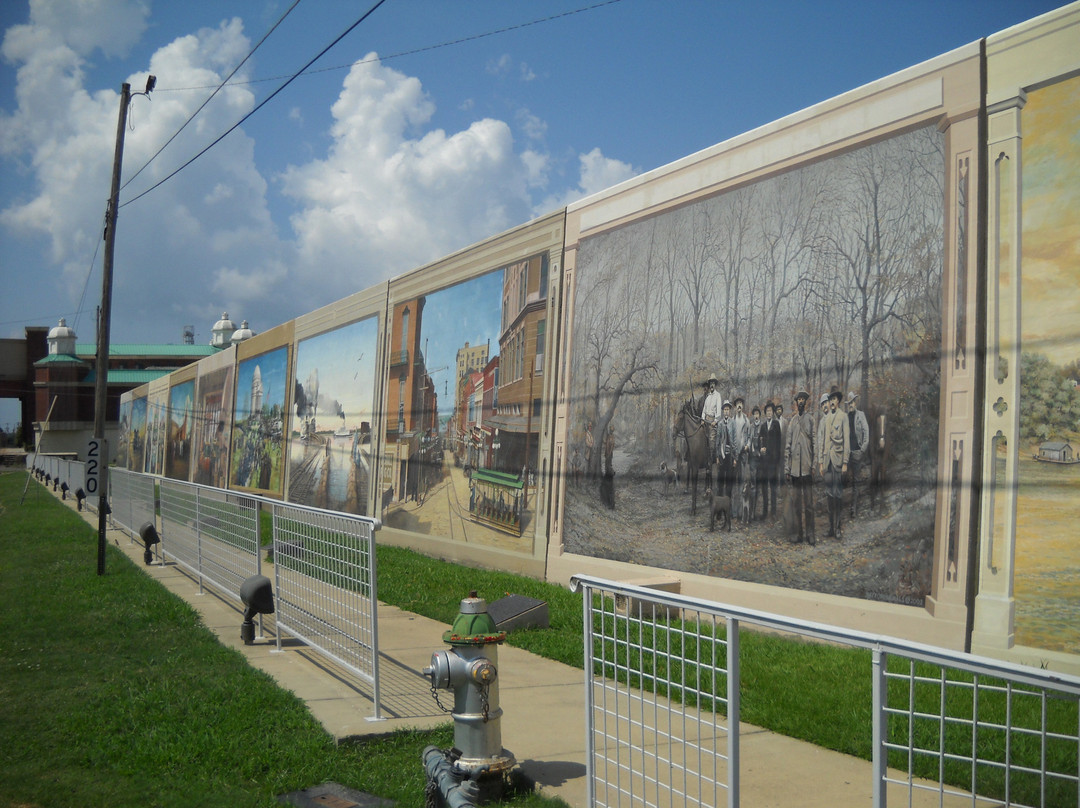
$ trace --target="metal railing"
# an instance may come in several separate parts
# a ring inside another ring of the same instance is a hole
[[[240,601],[239,589],[245,580],[262,572],[260,514],[263,509],[271,513],[276,645],[280,652],[283,631],[288,633],[371,684],[374,709],[372,720],[381,720],[375,538],[380,522],[371,518],[283,503],[270,499],[112,468],[109,473],[111,519],[129,532],[133,540],[147,521],[157,526],[160,503],[160,543],[154,546],[163,562],[174,562],[188,571],[202,587],[207,583],[221,594]],[[82,484],[83,464],[54,456],[29,456],[26,462],[28,472],[39,466],[54,479]]]
[[[162,553],[188,570],[199,581],[200,591],[205,583],[238,600],[240,585],[250,577],[261,573],[259,522],[259,506],[254,498],[226,491],[163,478],[159,483]]]
[[[156,482],[154,477],[113,467],[108,469],[110,519],[128,531],[133,540],[143,525],[148,522],[156,524]]]
[[[589,806],[739,805],[740,626],[746,624],[869,650],[873,700],[867,731],[872,739],[871,785],[874,805],[883,808],[897,791],[907,806],[919,795],[922,804],[1046,808],[1080,804],[1080,714],[1080,678],[874,635],[691,598],[587,576],[574,576],[571,586],[582,591],[584,607],[588,802]]]
[[[378,649],[375,533],[380,523],[371,518],[282,503],[272,499],[163,478],[157,481],[160,510],[160,553],[162,560],[176,562],[196,578],[201,588],[207,583],[224,596],[238,600],[241,584],[253,575],[265,574],[261,553],[260,513],[264,510],[271,514],[271,551],[273,559],[274,620],[277,648],[281,650],[282,632],[287,632],[372,685],[375,721],[381,719]],[[156,478],[125,472],[116,476],[124,492],[131,476],[153,487]],[[134,511],[146,501],[140,496],[131,496]],[[150,520],[154,515],[151,496]]]
[[[380,709],[375,535],[380,523],[374,519],[274,501],[270,503],[274,540],[274,579],[277,625],[371,683],[375,708],[374,720],[380,719]]]

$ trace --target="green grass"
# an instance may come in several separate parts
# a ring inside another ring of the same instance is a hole
[[[339,747],[295,696],[279,688],[269,676],[250,667],[242,655],[220,644],[191,607],[147,576],[110,543],[104,576],[96,576],[96,532],[32,481],[21,505],[25,473],[0,473],[0,755],[0,806],[65,808],[95,806],[237,808],[278,805],[276,795],[331,781],[418,808],[424,804],[424,777],[419,755],[426,745],[452,746],[450,725],[434,731],[401,732]],[[525,807],[562,805],[522,789],[507,803]]]

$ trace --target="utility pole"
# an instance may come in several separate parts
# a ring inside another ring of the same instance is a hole
[[[131,96],[129,83],[122,83],[110,196],[108,205],[103,268],[102,297],[97,338],[95,393],[95,411],[93,436],[100,447],[105,447],[107,395],[107,380],[109,360],[112,280],[119,192],[128,106]],[[99,460],[102,465],[101,482],[99,486],[97,572],[99,576],[105,573],[106,529],[107,521],[107,475],[108,453],[106,448]]]

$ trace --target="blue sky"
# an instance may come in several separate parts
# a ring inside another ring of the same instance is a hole
[[[140,92],[150,71],[159,79],[153,96],[133,99],[126,139],[113,294],[113,342],[179,342],[184,324],[204,343],[223,309],[258,332],[534,218],[591,193],[1062,5],[1038,0],[916,0],[905,3],[681,0],[469,0],[387,0],[315,64],[209,152],[154,191],[131,201],[226,131],[359,18],[369,3],[300,0],[233,80],[149,166],[137,173],[292,5],[291,0],[3,0],[0,11],[0,337],[21,337],[25,325],[53,325],[63,315],[85,342],[93,341],[94,311],[101,294],[102,229],[114,148],[120,83]],[[0,426],[14,420],[14,401],[0,401]]]

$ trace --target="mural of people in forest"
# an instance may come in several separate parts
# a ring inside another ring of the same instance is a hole
[[[930,588],[935,522],[944,238],[944,138],[936,127],[924,127],[582,239],[577,254],[570,374],[569,444],[587,447],[588,436],[616,429],[614,509],[604,507],[598,479],[567,488],[564,542],[569,552],[684,571],[922,607]],[[748,456],[790,437],[790,419],[783,419],[763,441],[745,414],[777,412],[779,403],[793,408],[797,392],[805,390],[813,438],[818,434],[818,398],[835,388],[835,433],[851,432],[842,391],[855,392],[873,431],[869,442],[885,441],[879,425],[890,424],[888,487],[856,499],[854,486],[870,487],[869,458],[854,479],[845,464],[850,446],[831,463],[819,444],[804,492],[818,513],[817,543],[799,542],[781,513],[794,492],[782,476],[783,458],[753,467]],[[660,468],[679,468],[686,456],[671,427],[688,396],[702,413],[706,380],[716,375],[715,390],[731,407],[725,428],[732,446],[730,470],[718,469],[739,519],[730,533],[709,533],[707,512],[691,515],[689,498],[666,497]],[[756,514],[755,489],[763,473],[771,475],[778,502],[773,516]]]

